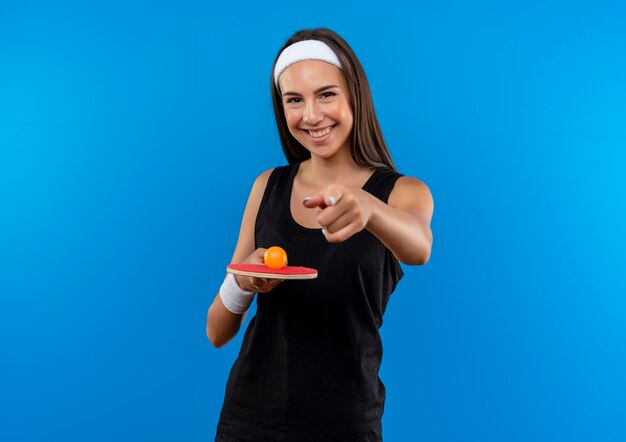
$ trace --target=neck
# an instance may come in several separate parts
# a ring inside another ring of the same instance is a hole
[[[363,173],[364,169],[356,164],[352,158],[348,149],[342,149],[330,158],[324,158],[313,155],[310,159],[303,163],[302,172],[302,179],[313,186],[321,188],[334,183],[340,183],[349,184],[359,173]]]

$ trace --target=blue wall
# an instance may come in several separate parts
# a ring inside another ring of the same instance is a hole
[[[361,2],[318,4],[279,1],[259,6],[202,2],[51,2],[3,1],[0,8],[0,440],[9,441],[205,441],[213,438],[228,372],[238,352],[242,334],[222,350],[213,348],[205,337],[206,312],[219,287],[236,241],[241,216],[253,178],[265,169],[284,163],[273,121],[268,88],[270,64],[283,41],[298,28],[321,26],[333,28],[350,42],[368,73],[381,126],[400,171],[426,181],[435,197],[434,246],[430,262],[424,267],[405,267],[406,276],[390,302],[382,330],[385,352],[381,375],[389,393],[383,422],[385,441],[613,441],[626,439],[626,74],[626,8],[623,2],[524,2],[524,6],[504,6],[499,2],[424,2],[371,7]]]

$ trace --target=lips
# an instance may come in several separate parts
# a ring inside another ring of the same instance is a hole
[[[334,128],[336,126],[329,126],[327,127],[322,129],[316,130],[307,129],[303,129],[303,131],[307,133],[312,139],[317,140],[321,140],[325,138]]]

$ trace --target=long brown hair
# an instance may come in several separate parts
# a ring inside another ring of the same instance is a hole
[[[285,117],[281,94],[274,82],[274,68],[281,53],[285,48],[297,42],[305,40],[318,40],[327,44],[338,57],[342,67],[342,72],[349,90],[351,108],[353,115],[353,126],[350,138],[350,154],[354,161],[361,167],[374,168],[388,168],[396,170],[383,137],[375,112],[369,85],[363,68],[353,51],[346,41],[336,33],[325,28],[299,30],[283,44],[274,61],[270,82],[271,92],[275,116],[282,146],[289,164],[293,164],[310,158],[310,152],[296,140],[290,132]]]

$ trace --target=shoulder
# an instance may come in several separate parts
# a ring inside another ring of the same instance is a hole
[[[400,176],[397,180],[393,189],[389,197],[389,205],[397,207],[418,207],[431,216],[434,208],[434,202],[432,194],[428,186],[422,181],[416,178],[407,176]]]
[[[277,168],[274,168],[266,170],[259,175],[256,178],[253,185],[253,189],[258,188],[264,189],[266,186],[268,182],[271,175]]]
[[[406,193],[415,194],[420,194],[423,196],[427,196],[432,199],[432,195],[428,186],[422,181],[416,178],[402,175],[397,180],[393,190],[392,189],[392,194],[402,194]]]
[[[258,175],[255,179],[253,183],[252,188],[250,192],[250,198],[260,201],[261,197],[262,198],[268,183],[272,174],[277,168],[273,168],[265,171]]]
[[[284,165],[266,170],[256,177],[252,186],[251,195],[261,198],[268,186],[274,186],[276,182],[282,179],[284,180],[285,176],[289,175],[293,169],[293,165]]]
[[[254,181],[253,190],[259,190],[263,191],[267,187],[268,183],[271,184],[275,183],[276,181],[289,175],[293,171],[294,165],[288,165],[282,165],[265,171],[260,174]]]

